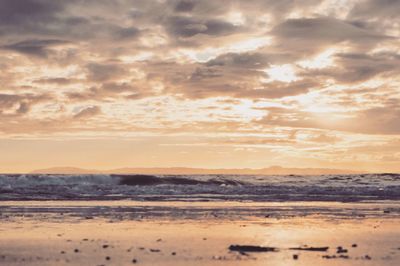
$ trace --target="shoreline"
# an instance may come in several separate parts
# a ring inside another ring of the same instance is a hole
[[[261,221],[265,218],[279,219],[297,217],[322,217],[326,219],[369,219],[374,218],[385,219],[389,218],[400,219],[400,201],[376,201],[343,203],[343,202],[250,202],[228,201],[192,201],[188,202],[178,201],[167,202],[119,200],[115,201],[57,201],[0,201],[0,221],[15,218],[23,218],[56,220],[72,218],[79,219],[90,219],[99,218],[113,220],[143,220],[147,219],[170,220],[206,220],[210,218],[217,218],[221,220],[229,220],[233,219]]]

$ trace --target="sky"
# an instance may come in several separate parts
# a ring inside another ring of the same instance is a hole
[[[123,167],[167,167],[178,166],[212,168],[261,168],[269,166],[335,168],[381,172],[400,171],[400,15],[400,0],[242,0],[73,0],[65,1],[43,0],[0,0],[0,172],[22,172],[44,167],[65,166],[104,169]]]

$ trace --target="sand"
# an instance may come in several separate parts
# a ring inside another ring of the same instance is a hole
[[[278,203],[195,202],[155,202],[151,203],[120,201],[98,202],[59,202],[0,202],[0,265],[394,265],[400,265],[400,216],[397,202],[373,203],[320,203],[316,202]],[[273,248],[263,252],[239,251],[244,244],[260,248]],[[328,247],[328,251],[308,251],[309,247],[318,248]]]

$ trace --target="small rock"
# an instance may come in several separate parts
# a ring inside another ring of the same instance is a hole
[[[176,255],[176,252],[172,252],[171,255],[174,256]]]
[[[136,264],[137,262],[136,258],[135,260],[134,258],[132,261],[133,264]]]
[[[79,249],[74,249],[74,252],[77,253],[79,252]]]
[[[108,260],[112,259],[108,256],[104,259]]]
[[[300,257],[296,254],[294,254],[293,257],[294,260],[296,260]]]

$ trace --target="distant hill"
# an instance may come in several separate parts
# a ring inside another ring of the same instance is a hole
[[[101,171],[95,170],[85,169],[73,167],[54,167],[52,168],[40,169],[32,171],[31,173],[36,174],[94,174],[101,173]]]
[[[334,174],[348,174],[365,173],[365,171],[356,171],[340,169],[314,168],[286,168],[278,166],[272,166],[272,167],[257,169],[244,168],[234,169],[216,169],[194,168],[179,167],[163,168],[122,168],[107,170],[94,170],[71,167],[58,167],[35,170],[30,173],[53,174],[101,174],[99,173],[108,174],[172,174],[176,175],[195,174],[229,174],[258,175],[256,174],[265,175],[311,175]]]

